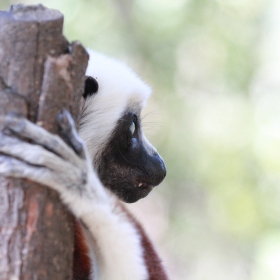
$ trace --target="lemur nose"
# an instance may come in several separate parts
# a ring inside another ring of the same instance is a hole
[[[152,182],[151,182],[153,186],[157,186],[158,185],[162,182],[166,175],[166,168],[163,160],[159,155],[157,152],[154,156],[153,154],[153,166],[151,170],[151,176]]]

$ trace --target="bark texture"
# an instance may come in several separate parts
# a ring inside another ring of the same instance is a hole
[[[59,11],[48,9],[41,5],[33,6],[16,5],[11,7],[10,11],[0,13],[0,117],[9,113],[15,113],[26,117],[33,122],[37,123],[53,133],[57,133],[56,117],[62,108],[68,108],[77,124],[79,113],[79,100],[83,93],[84,77],[88,59],[88,55],[83,47],[78,43],[69,44],[62,34],[63,16]],[[73,218],[61,203],[57,193],[42,186],[26,180],[0,178],[0,280],[8,280],[22,279],[26,280],[39,279],[72,279],[73,245]],[[4,124],[0,123],[1,130]]]

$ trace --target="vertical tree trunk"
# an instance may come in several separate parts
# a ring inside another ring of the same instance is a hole
[[[18,5],[13,7],[7,12],[0,12],[0,115],[11,113],[22,115],[44,127],[53,133],[57,133],[55,120],[58,112],[63,108],[68,108],[77,123],[79,112],[79,101],[83,91],[85,70],[87,65],[88,56],[84,48],[78,43],[69,44],[62,34],[63,16],[59,11],[47,9],[41,5],[35,6],[26,6]],[[57,193],[42,186],[26,180],[8,179],[1,177],[0,182],[0,280],[8,280],[23,279],[28,280],[37,279],[60,280],[71,279],[72,275],[73,237],[73,218],[61,203]],[[0,130],[4,125],[0,123]]]

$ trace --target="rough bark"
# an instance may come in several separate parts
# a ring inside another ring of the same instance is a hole
[[[84,48],[78,43],[69,44],[62,34],[63,16],[59,11],[47,9],[41,5],[33,6],[16,5],[7,12],[0,12],[0,115],[15,113],[26,117],[30,120],[37,123],[53,133],[57,133],[56,117],[63,107],[69,109],[76,122],[78,121],[79,109],[79,101],[83,91],[85,70],[87,65],[88,56]],[[73,247],[73,218],[61,203],[57,193],[33,182],[25,180],[0,178],[0,280],[25,279],[71,279],[72,275]],[[4,128],[0,122],[0,129]]]

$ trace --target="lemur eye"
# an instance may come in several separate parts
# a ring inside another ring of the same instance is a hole
[[[133,136],[134,133],[136,128],[135,124],[135,120],[134,122],[133,120],[130,126],[130,131]]]

